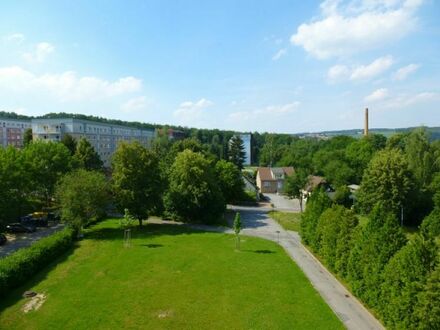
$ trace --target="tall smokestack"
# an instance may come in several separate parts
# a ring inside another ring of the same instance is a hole
[[[364,129],[364,136],[368,136],[369,130],[369,121],[368,112],[368,108],[366,108],[365,111],[365,121],[364,126],[365,124]]]

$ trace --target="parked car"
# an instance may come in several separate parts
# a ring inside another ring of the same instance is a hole
[[[29,214],[20,218],[20,223],[27,227],[47,227],[48,225],[48,219],[46,218],[36,218],[31,215],[33,214]]]
[[[0,233],[0,245],[2,245],[6,243],[7,239],[5,235]]]
[[[22,223],[11,223],[6,226],[6,230],[11,233],[28,233],[35,232],[36,230],[35,226],[20,224]]]

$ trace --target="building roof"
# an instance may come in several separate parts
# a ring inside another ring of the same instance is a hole
[[[260,178],[263,181],[274,181],[273,177],[272,176],[271,169],[268,167],[259,167],[257,171],[258,171]]]
[[[311,175],[310,174],[308,182],[305,188],[306,191],[310,192],[312,191],[319,186],[325,183],[326,183],[326,181],[324,177]]]
[[[292,167],[276,167],[272,168],[268,167],[259,167],[257,170],[259,174],[262,181],[276,181],[278,176],[279,179],[281,177],[283,180],[285,177],[294,173],[294,168]]]

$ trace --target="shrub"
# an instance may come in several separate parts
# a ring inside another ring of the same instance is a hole
[[[12,254],[0,260],[0,297],[5,295],[11,290],[21,285],[37,272],[45,267],[56,258],[61,255],[73,245],[74,237],[74,232],[70,227],[65,229],[50,236],[42,239],[27,248],[23,248]]]

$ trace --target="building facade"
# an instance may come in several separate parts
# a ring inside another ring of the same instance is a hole
[[[282,193],[284,188],[284,183],[287,176],[292,175],[294,171],[293,167],[278,167],[280,168],[272,167],[261,167],[257,169],[256,183],[261,193]]]
[[[146,147],[150,146],[152,140],[155,136],[155,129],[139,129],[126,126],[116,125],[79,119],[69,118],[62,118],[58,119],[32,119],[33,140],[60,141],[66,133],[70,135],[77,140],[83,137],[87,139],[92,145],[100,157],[106,167],[110,166],[112,155],[116,149],[119,142],[124,141],[132,141],[136,140]]]
[[[13,146],[19,148],[23,147],[23,141],[24,133],[27,129],[31,128],[31,121],[10,119],[6,119],[0,118],[0,146],[5,147],[9,146]]]
[[[239,135],[243,142],[244,147],[245,155],[244,165],[251,165],[252,161],[251,152],[251,142],[252,136],[249,132],[249,134],[241,134]]]

